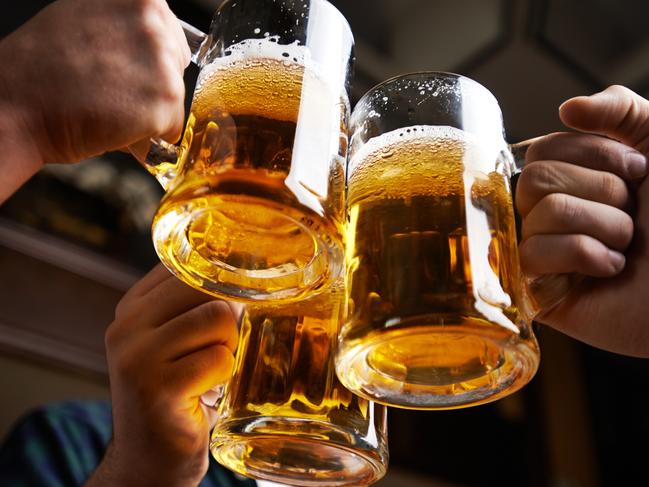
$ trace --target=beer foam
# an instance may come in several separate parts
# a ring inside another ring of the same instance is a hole
[[[219,65],[228,65],[253,59],[266,59],[298,64],[306,66],[309,61],[309,50],[297,40],[291,44],[279,44],[279,36],[269,36],[261,39],[246,39],[225,49],[224,56],[216,58],[207,68],[211,67],[218,69]]]
[[[223,56],[216,58],[202,69],[198,81],[193,109],[199,117],[204,111],[216,108],[231,114],[242,115],[258,115],[285,121],[296,121],[303,89],[315,92],[311,96],[338,103],[342,101],[349,109],[349,104],[342,82],[338,90],[321,67],[311,60],[310,49],[296,41],[291,44],[279,44],[279,36],[270,36],[262,39],[246,39],[227,48]]]
[[[454,127],[444,126],[415,125],[398,129],[370,139],[361,148],[351,159],[349,165],[349,171],[350,177],[358,167],[366,165],[366,161],[372,161],[379,156],[384,159],[388,158],[396,150],[404,150],[412,146],[419,146],[423,149],[435,151],[440,145],[444,149],[448,149],[449,141],[455,145],[465,145],[472,142],[470,134]]]
[[[485,178],[494,171],[497,156],[475,137],[465,131],[449,126],[436,126],[416,125],[395,130],[371,139],[357,151],[349,162],[348,171],[348,185],[350,201],[360,197],[401,198],[422,195],[438,195],[462,194],[464,190],[464,176],[467,171],[475,172]]]

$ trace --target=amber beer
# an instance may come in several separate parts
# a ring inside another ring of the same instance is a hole
[[[512,201],[506,174],[496,171],[484,172],[484,167],[499,167],[480,143],[461,130],[442,126],[413,126],[386,133],[371,140],[355,154],[350,163],[348,185],[349,224],[347,231],[347,260],[350,302],[349,318],[342,329],[338,372],[347,386],[392,405],[416,408],[441,408],[462,405],[455,402],[455,396],[470,394],[464,403],[471,403],[471,391],[480,391],[478,398],[495,398],[484,389],[504,387],[498,377],[507,377],[517,365],[509,344],[512,337],[521,338],[525,346],[517,348],[516,353],[528,354],[526,346],[535,352],[536,344],[515,303],[523,302]],[[528,358],[534,365],[531,374],[535,370],[536,356],[532,353]],[[520,376],[513,379],[526,383],[530,377]]]
[[[210,283],[228,282],[226,291],[244,300],[256,299],[295,300],[325,287],[343,265],[342,235],[344,179],[344,166],[346,154],[346,120],[348,105],[344,93],[336,92],[304,60],[303,46],[277,46],[276,39],[247,40],[231,48],[231,53],[201,71],[181,149],[181,182],[170,191],[163,201],[154,221],[154,242],[163,261],[180,272],[183,280],[211,293]],[[311,184],[309,180],[322,177],[324,185]]]
[[[239,345],[233,376],[225,391],[219,412],[219,420],[212,434],[211,450],[216,459],[228,468],[248,476],[296,485],[366,485],[383,476],[387,463],[385,409],[350,393],[336,378],[334,367],[334,352],[344,304],[344,291],[339,281],[332,291],[298,304],[256,307],[248,305],[242,319]]]

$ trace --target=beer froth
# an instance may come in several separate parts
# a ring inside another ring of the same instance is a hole
[[[263,39],[248,39],[229,47],[225,52],[230,54],[216,59],[202,70],[197,85],[195,100],[192,109],[198,119],[214,110],[215,97],[218,97],[218,109],[233,115],[253,115],[278,120],[296,122],[304,89],[314,90],[312,94],[321,99],[331,100],[335,103],[340,102],[340,90],[336,89],[317,65],[309,61],[310,57],[308,48],[295,42],[287,45],[280,45],[276,36]],[[348,101],[344,98],[343,102],[348,105]]]
[[[383,134],[368,141],[352,158],[349,165],[349,183],[351,199],[370,197],[372,193],[378,198],[400,198],[417,195],[422,196],[431,195],[440,196],[460,194],[464,191],[463,170],[471,170],[478,165],[480,154],[475,148],[478,143],[466,133],[456,128],[445,126],[412,126]]]

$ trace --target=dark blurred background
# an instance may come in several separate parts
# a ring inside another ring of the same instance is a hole
[[[103,331],[112,318],[114,305],[126,289],[157,261],[150,242],[149,224],[162,192],[154,181],[126,154],[110,154],[76,166],[53,166],[41,172],[0,209],[0,437],[26,409],[52,400],[108,397],[103,346]],[[560,103],[571,96],[589,94],[617,82],[649,98],[649,3],[645,0],[459,0],[334,0],[349,20],[357,38],[357,59],[353,101],[378,81],[402,72],[428,69],[452,71],[472,77],[488,87],[500,101],[511,142],[561,129],[556,112]],[[380,486],[537,486],[575,487],[647,485],[646,463],[649,453],[649,361],[622,357],[588,347],[548,329],[536,327],[543,354],[539,375],[522,392],[493,404],[465,410],[429,413],[393,410],[390,415],[391,470]],[[0,5],[0,36],[6,35],[47,4],[47,0],[23,0]],[[204,30],[219,0],[171,0],[170,4],[178,16]],[[189,88],[196,73],[191,68],[186,76]]]

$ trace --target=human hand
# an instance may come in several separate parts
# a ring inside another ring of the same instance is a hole
[[[181,134],[184,116],[184,93],[183,72],[190,60],[191,55],[180,24],[164,0],[59,0],[44,9],[16,31],[0,42],[0,58],[4,66],[12,66],[0,73],[0,106],[12,114],[15,129],[12,135],[23,149],[34,155],[36,165],[51,162],[75,162],[155,136],[175,142]]]
[[[649,152],[649,102],[624,87],[614,86],[593,96],[572,98],[561,106],[560,115],[562,123],[580,132],[554,134],[538,141],[529,148],[524,169],[517,188],[517,208],[523,217],[522,240],[520,248],[523,271],[531,277],[570,273],[589,277],[577,281],[560,304],[541,313],[537,320],[596,347],[632,356],[649,357],[649,286],[645,283],[649,272],[649,252],[647,248],[647,235],[649,231],[649,183],[641,181],[647,173],[647,156]],[[635,218],[629,216],[635,206]]]
[[[96,476],[123,486],[138,485],[190,486],[198,484],[207,471],[210,418],[200,402],[200,395],[230,378],[238,337],[236,316],[241,310],[237,305],[218,301],[183,284],[159,265],[129,291],[117,306],[115,320],[107,330],[106,343],[113,411],[113,439]],[[96,480],[94,485],[110,485]]]

